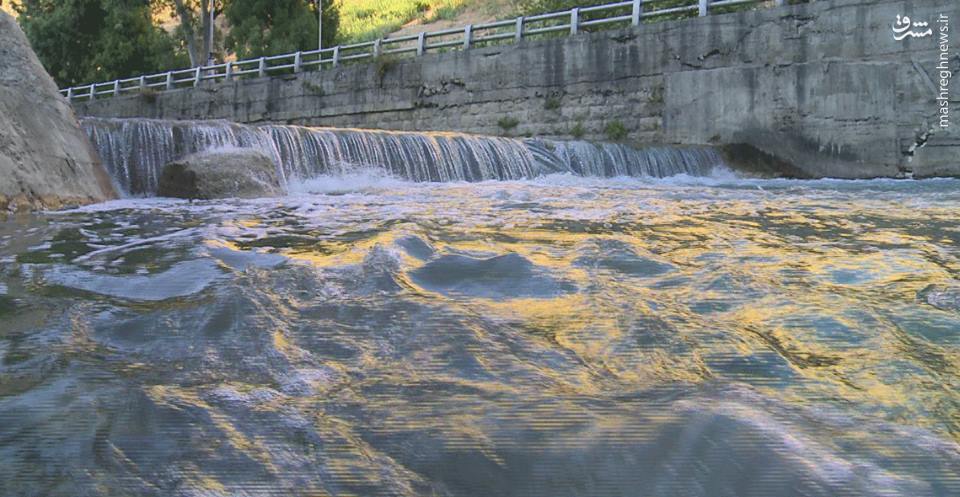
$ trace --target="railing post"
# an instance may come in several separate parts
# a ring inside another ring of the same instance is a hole
[[[112,81],[112,90],[98,91],[98,85],[108,89],[111,82],[95,83],[86,86],[66,88],[60,91],[69,101],[85,97],[95,101],[98,94],[119,96],[124,91],[136,89],[131,86],[124,88],[120,79]],[[177,81],[172,70],[166,73],[147,76],[143,75],[139,76],[139,89],[149,89],[148,78],[156,78],[165,77],[165,83],[156,82],[152,84],[158,86],[164,85],[166,90],[172,90],[176,88],[177,83],[187,83],[190,79]],[[644,17],[643,0],[632,0],[617,5],[624,7],[631,4],[632,10],[630,18],[633,26],[640,26]],[[195,68],[192,80],[194,88],[202,83],[204,71],[208,71],[212,80],[220,76],[217,68],[202,65]],[[569,11],[570,21],[569,30],[572,35],[578,34],[581,22],[579,8],[574,8]],[[464,28],[463,50],[472,48],[474,40],[474,26],[468,23]],[[519,15],[515,20],[515,41],[524,39],[526,18]],[[417,37],[417,56],[424,55],[428,48],[427,41],[429,33],[420,32]],[[698,16],[709,16],[711,3],[719,0],[697,0]],[[283,56],[294,56],[293,68],[295,73],[303,72],[303,51]],[[259,62],[258,73],[260,77],[268,76],[267,57],[260,57]],[[373,57],[379,57],[383,52],[383,38],[373,41]],[[224,78],[231,81],[234,76],[234,63],[229,61],[224,64],[225,69]],[[332,51],[332,67],[338,67],[340,62],[340,46],[333,46]],[[778,7],[791,4],[788,0],[770,0],[773,5]],[[318,67],[322,68],[324,62],[322,50],[318,52]],[[131,77],[127,82],[137,81]],[[187,71],[178,71],[179,74]],[[86,94],[81,92],[87,90]]]

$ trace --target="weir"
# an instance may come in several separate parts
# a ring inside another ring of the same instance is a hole
[[[495,137],[457,133],[424,133],[306,127],[285,125],[245,125],[221,121],[175,121],[144,119],[115,119],[89,118],[80,122],[117,185],[128,195],[155,195],[163,165],[192,153],[219,148],[254,148],[273,158],[283,180],[308,179],[323,175],[355,172],[364,169],[378,169],[400,178],[418,182],[480,181],[525,179],[555,173],[565,173],[594,177],[666,177],[682,174],[702,177],[723,164],[722,155],[711,147],[647,147],[636,149],[620,144]]]

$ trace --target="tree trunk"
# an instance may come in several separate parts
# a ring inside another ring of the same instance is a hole
[[[203,30],[202,39],[203,51],[201,55],[202,59],[200,64],[206,64],[212,53],[211,21],[210,11],[213,6],[213,0],[201,0],[200,5],[202,23],[201,24]]]
[[[211,35],[211,11],[214,7],[214,0],[199,0],[199,26],[202,32],[197,35],[193,8],[187,5],[184,0],[173,0],[174,6],[180,21],[183,34],[187,47],[188,53],[192,67],[205,65],[213,49],[213,41]]]
[[[190,60],[191,66],[195,67],[202,64],[202,55],[198,53],[198,49],[195,35],[193,27],[192,13],[188,7],[184,4],[183,0],[174,0],[175,7],[181,23],[181,27],[187,46],[188,53]]]

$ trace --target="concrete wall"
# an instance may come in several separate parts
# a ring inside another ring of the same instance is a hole
[[[950,100],[957,123],[940,129],[937,116],[939,35],[895,41],[892,28],[898,14],[929,22],[935,30],[940,14],[950,17],[950,42],[960,47],[960,3],[955,0],[833,0],[654,24],[548,40],[527,40],[518,44],[427,55],[420,58],[347,66],[322,72],[217,83],[150,96],[133,95],[74,104],[80,115],[177,119],[225,119],[247,123],[272,122],[311,125],[407,130],[446,130],[498,135],[529,136],[606,140],[608,125],[623,124],[629,143],[747,144],[796,166],[805,175],[850,177],[960,174],[960,86],[952,84]],[[953,71],[960,72],[960,51],[950,46],[949,63]],[[504,129],[514,119],[516,127]]]

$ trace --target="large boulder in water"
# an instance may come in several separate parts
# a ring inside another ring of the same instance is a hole
[[[56,208],[102,201],[116,196],[110,180],[80,127],[68,102],[59,94],[57,86],[42,66],[15,20],[4,12],[0,12],[0,210],[26,210],[38,208]]]
[[[164,166],[159,182],[158,195],[163,196],[190,199],[209,199],[239,197],[244,198],[251,198],[277,196],[284,193],[276,166],[270,158],[261,152],[251,149],[236,149],[234,150],[216,150],[201,152],[170,163]]]

